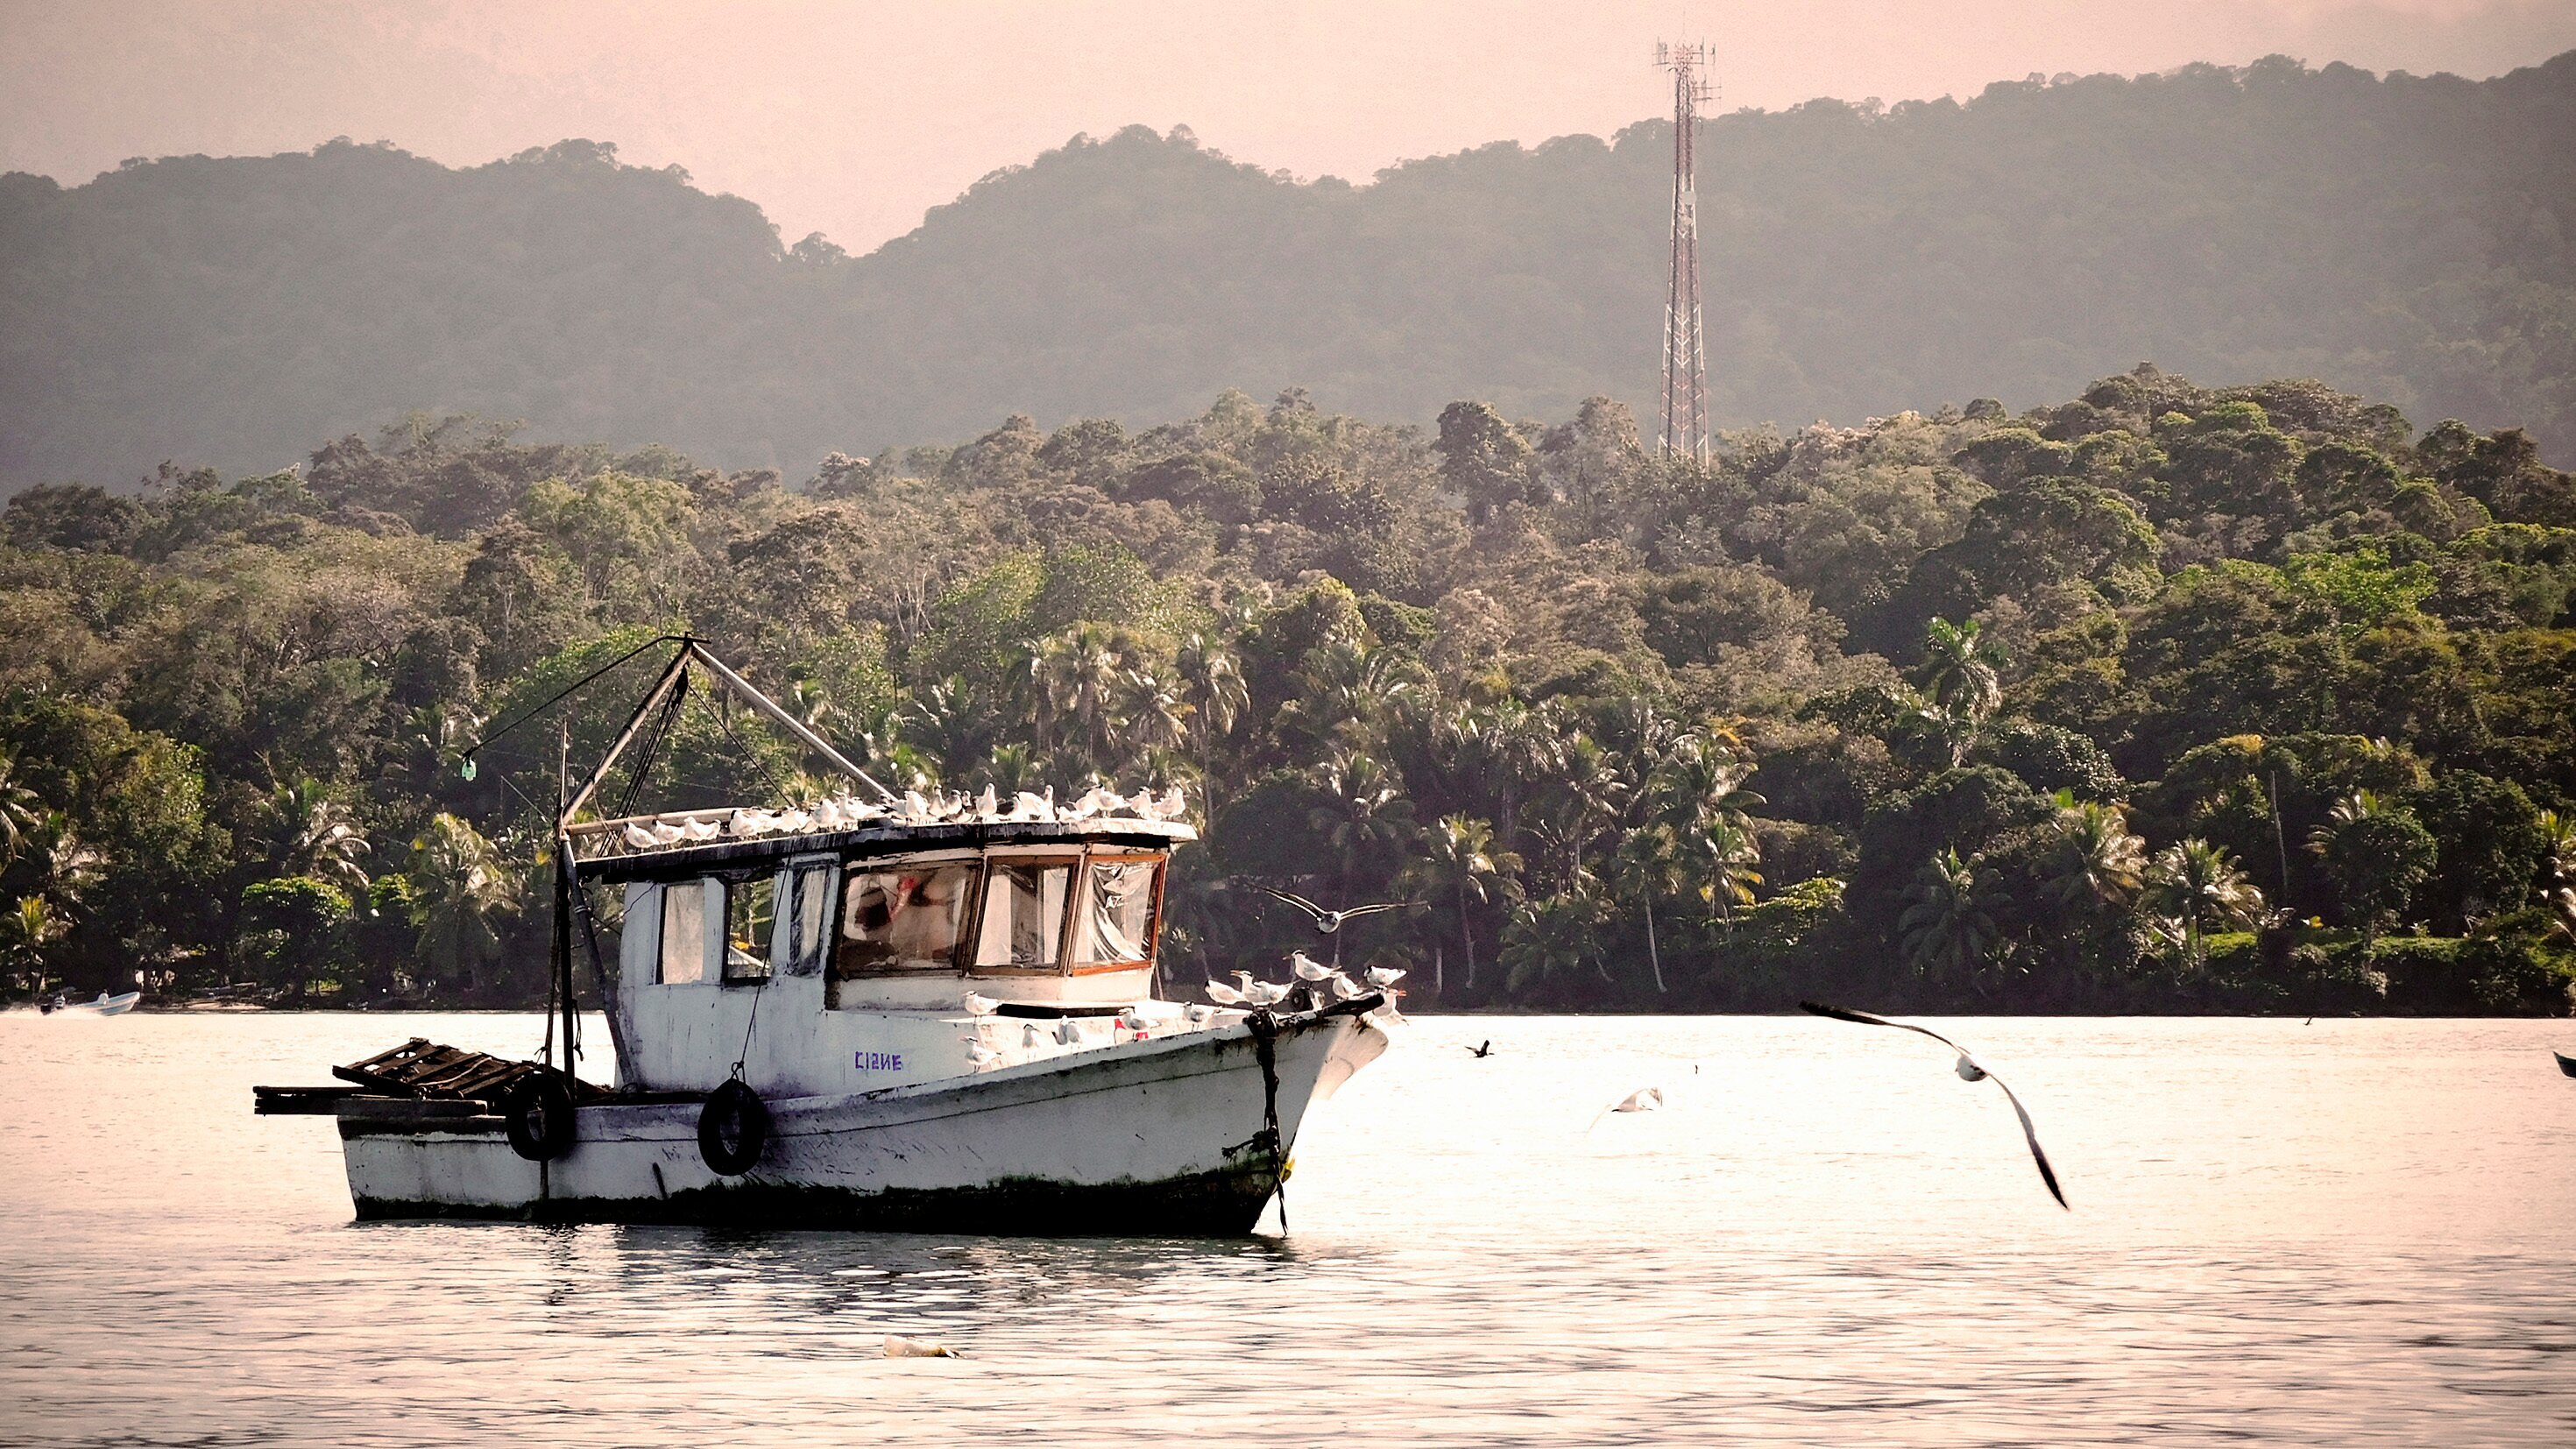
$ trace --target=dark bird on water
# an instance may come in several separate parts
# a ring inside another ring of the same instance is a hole
[[[1490,1057],[1492,1050],[1492,1044],[1489,1038],[1477,1047],[1467,1048],[1473,1057],[1480,1059]]]
[[[1892,1027],[1925,1035],[1958,1053],[1955,1069],[1963,1081],[1974,1082],[1991,1078],[2003,1091],[2016,1114],[2043,1182],[2061,1207],[2071,1210],[2051,1165],[2037,1137],[2030,1116],[2007,1084],[1977,1063],[1965,1049],[1928,1028],[1889,1020],[1869,1013],[1802,1001],[1801,1009],[1815,1015],[1862,1024]]]
[[[1320,934],[1329,936],[1338,932],[1345,922],[1360,916],[1392,910],[1407,909],[1419,904],[1415,902],[1396,902],[1368,904],[1337,911],[1326,909],[1296,894],[1265,886],[1262,891],[1308,914]]]

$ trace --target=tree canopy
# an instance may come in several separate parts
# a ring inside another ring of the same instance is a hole
[[[697,632],[872,771],[923,790],[1184,786],[1207,840],[1181,857],[1165,925],[1173,973],[1265,970],[1310,936],[1256,888],[1423,907],[1359,918],[1337,940],[1347,962],[1405,965],[1417,1004],[1760,1009],[1858,988],[1879,1002],[2028,1008],[2565,1011],[2571,958],[2558,907],[2576,867],[2576,485],[2508,432],[2433,426],[2309,381],[2211,389],[2145,365],[2016,416],[1992,401],[1835,427],[1730,432],[1708,466],[1652,455],[1621,404],[1593,397],[1552,424],[1461,399],[1430,429],[1327,413],[1293,388],[1265,406],[1238,392],[1155,427],[1008,418],[961,443],[833,454],[807,477],[708,467],[666,447],[529,444],[471,418],[429,417],[312,447],[298,467],[239,475],[170,466],[136,499],[78,487],[24,491],[0,517],[0,901],[15,980],[252,982],[302,997],[521,1002],[541,990],[543,873],[558,740],[576,769],[603,753],[653,666],[642,657],[459,769],[463,747],[669,628]],[[648,776],[612,781],[603,811],[810,798],[820,764],[721,699],[690,693],[659,735]]]

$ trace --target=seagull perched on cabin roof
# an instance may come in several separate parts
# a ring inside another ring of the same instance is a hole
[[[1299,895],[1267,886],[1261,886],[1264,892],[1306,913],[1312,920],[1319,934],[1329,936],[1338,932],[1347,921],[1364,915],[1418,906],[1420,902],[1395,902],[1367,904],[1342,910],[1328,910]]]
[[[2043,1183],[2061,1207],[2071,1211],[2052,1167],[2037,1138],[2031,1118],[2009,1086],[1975,1061],[1964,1048],[1926,1027],[1893,1021],[1867,1013],[1801,1000],[1800,1009],[1816,1015],[1849,1022],[1892,1027],[1927,1036],[1958,1054],[1954,1069],[1963,1080],[1973,1083],[1991,1078],[2003,1092],[2015,1112]]]
[[[662,843],[656,836],[639,826],[630,822],[623,827],[623,839],[630,848],[641,850],[654,848]]]

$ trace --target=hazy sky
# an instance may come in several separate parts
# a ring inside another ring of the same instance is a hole
[[[1971,96],[1988,81],[2036,72],[2155,71],[2197,59],[2236,64],[2275,51],[2309,61],[2485,77],[2576,47],[2576,0],[2045,0],[1488,3],[1237,3],[873,4],[778,0],[614,5],[590,0],[362,0],[332,5],[251,0],[0,0],[0,166],[79,182],[134,155],[295,151],[340,134],[466,165],[574,135],[616,142],[629,162],[685,165],[703,186],[756,200],[791,240],[817,229],[857,252],[904,231],[980,176],[1086,132],[1187,123],[1206,144],[1267,167],[1361,179],[1398,160],[1499,140],[1614,131],[1664,104],[1648,55],[1656,38],[1704,38],[1715,47],[1722,106],[1780,107],[1823,94],[1848,99]]]

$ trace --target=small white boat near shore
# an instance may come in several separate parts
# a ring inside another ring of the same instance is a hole
[[[73,1001],[59,996],[39,1008],[47,1014],[102,1017],[119,1015],[130,1011],[140,1000],[141,993],[137,990],[114,995],[102,992],[92,1001]]]
[[[336,1072],[342,1087],[258,1089],[258,1111],[335,1116],[359,1217],[457,1216],[555,1221],[651,1221],[1065,1234],[1207,1235],[1248,1233],[1280,1186],[1307,1112],[1387,1047],[1379,993],[1339,1002],[1308,989],[1303,1010],[1234,1010],[1161,999],[1154,990],[1166,868],[1173,849],[1196,838],[1173,797],[1091,795],[1060,809],[1048,796],[825,800],[784,810],[698,811],[572,823],[607,763],[563,812],[557,939],[567,1035],[573,911],[581,912],[616,1049],[616,1079],[604,1088],[555,1069],[413,1044]],[[623,891],[623,929],[613,956],[600,952],[585,892],[597,885]],[[675,673],[695,661],[762,707],[776,708],[688,640],[636,719],[659,707]],[[809,748],[867,778],[790,720]]]

